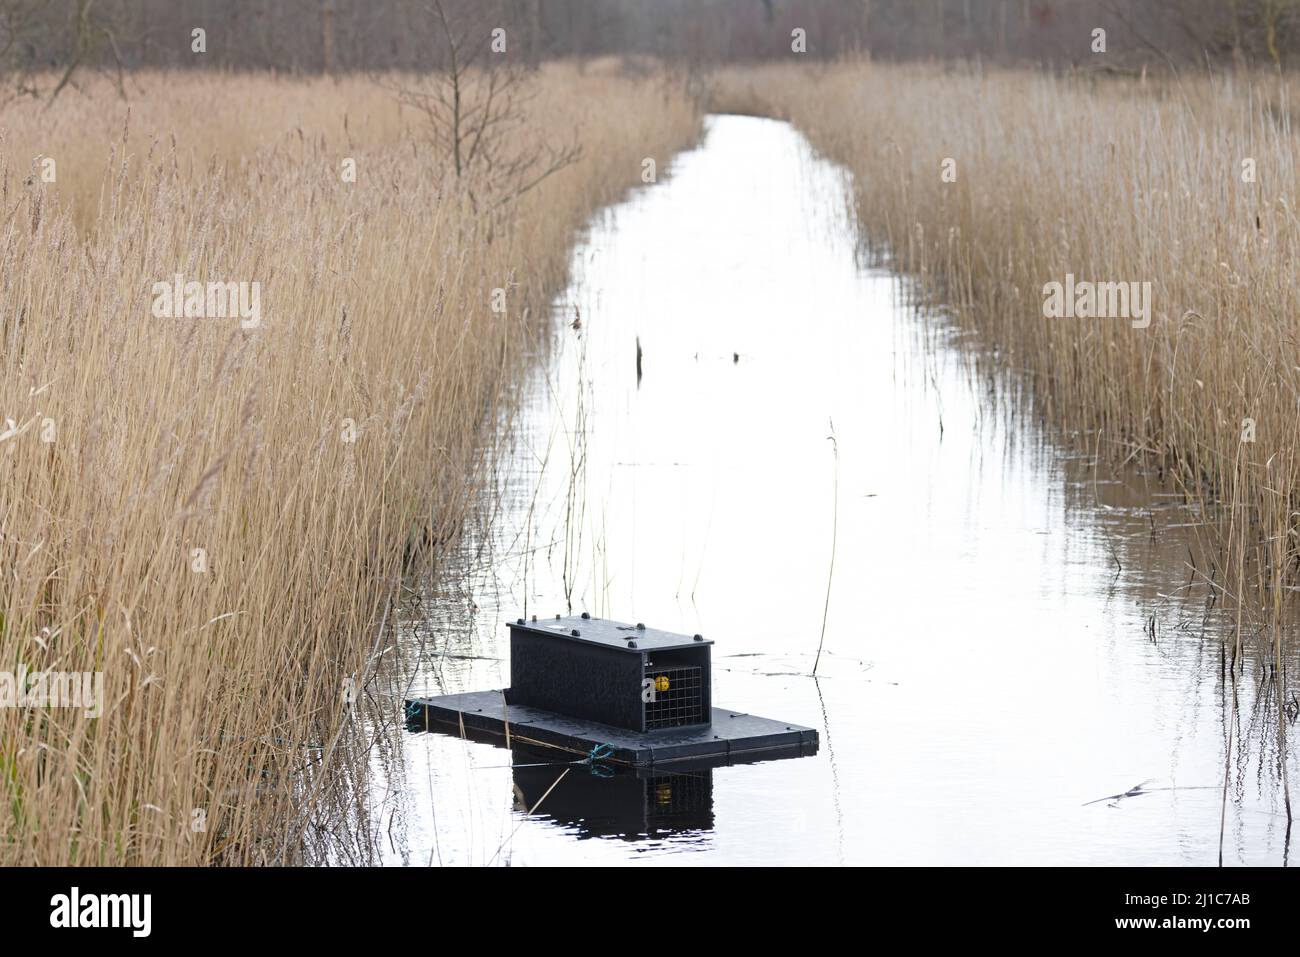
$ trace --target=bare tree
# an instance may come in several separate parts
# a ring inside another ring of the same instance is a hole
[[[69,43],[71,48],[61,75],[49,98],[51,103],[70,82],[78,68],[88,63],[95,64],[102,50],[106,50],[116,68],[116,79],[119,92],[125,97],[125,86],[122,57],[111,16],[103,10],[96,10],[96,0],[75,0],[73,16],[69,28]]]
[[[39,65],[37,49],[49,29],[48,15],[52,0],[0,0],[0,76],[4,79],[9,98],[25,95],[38,95],[31,74]]]
[[[334,35],[333,20],[335,11],[333,0],[321,0],[322,34],[322,46],[323,68],[326,74],[333,75],[334,71]]]
[[[1280,69],[1283,59],[1279,43],[1282,31],[1294,21],[1300,3],[1295,0],[1261,0],[1258,4],[1258,14],[1264,34],[1264,48],[1272,65]]]
[[[50,103],[72,82],[78,70],[113,68],[118,92],[125,96],[125,64],[119,36],[119,22],[123,17],[126,6],[123,0],[0,0],[0,81],[9,97],[42,95],[37,82],[43,73],[54,68],[58,78],[49,95]]]
[[[429,140],[437,151],[448,158],[458,181],[464,180],[472,200],[484,195],[491,207],[509,202],[580,158],[580,148],[575,141],[557,145],[539,133],[536,138],[518,135],[528,121],[528,103],[534,94],[529,84],[529,71],[511,58],[499,5],[481,0],[427,0],[422,7],[432,20],[441,45],[442,61],[436,72],[413,84],[381,79],[404,105],[414,108],[424,117]]]

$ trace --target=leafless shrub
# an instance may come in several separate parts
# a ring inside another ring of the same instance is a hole
[[[462,181],[476,207],[481,200],[491,209],[511,202],[557,172],[579,160],[582,151],[576,137],[560,142],[545,138],[521,148],[519,134],[525,120],[527,103],[534,97],[533,72],[511,57],[498,3],[429,0],[421,6],[434,25],[443,47],[442,65],[434,73],[412,80],[379,79],[403,105],[415,109],[425,119],[428,143],[450,163],[457,180]]]

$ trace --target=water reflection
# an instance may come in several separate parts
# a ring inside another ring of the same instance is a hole
[[[613,837],[632,842],[681,836],[697,846],[703,843],[714,826],[712,767],[677,767],[670,771],[604,766],[574,766],[567,774],[557,768],[553,753],[513,747],[514,810],[562,826],[578,838]]]
[[[1002,357],[981,357],[941,315],[912,309],[905,280],[862,264],[844,176],[781,122],[716,116],[703,146],[675,162],[671,178],[599,216],[574,254],[572,285],[557,306],[556,343],[511,427],[512,447],[457,558],[463,572],[404,605],[402,639],[384,662],[388,704],[410,691],[433,694],[500,688],[508,681],[506,620],[580,610],[715,638],[715,698],[733,708],[817,727],[823,744],[816,757],[712,769],[706,822],[660,826],[652,783],[569,775],[533,816],[525,811],[557,775],[524,774],[497,747],[457,737],[393,732],[375,747],[369,803],[375,858],[395,863],[615,863],[628,860],[752,863],[997,864],[1214,864],[1222,818],[1225,863],[1281,864],[1288,845],[1280,773],[1299,769],[1279,734],[1295,725],[1296,705],[1277,699],[1270,657],[1254,650],[1265,625],[1247,614],[1242,657],[1225,653],[1222,578],[1193,535],[1200,517],[1152,475],[1097,465],[1102,434],[1056,435]],[[1294,642],[1280,664],[1295,674]]]

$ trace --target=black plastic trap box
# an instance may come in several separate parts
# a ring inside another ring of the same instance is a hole
[[[635,625],[582,616],[528,621],[520,619],[511,625],[511,669],[510,702],[639,732],[706,725],[712,720],[711,642],[698,636],[686,636]]]
[[[819,750],[816,729],[712,706],[711,645],[701,637],[675,634],[638,625],[580,617],[558,617],[541,621],[519,619],[511,625],[511,688],[408,698],[404,701],[409,731],[441,731],[464,738],[500,737],[506,747],[537,746],[588,756],[584,764],[613,763],[641,770],[668,767],[679,770],[813,755]],[[667,800],[668,791],[656,790],[656,801]]]

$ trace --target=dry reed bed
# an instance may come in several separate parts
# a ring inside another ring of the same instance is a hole
[[[1218,568],[1202,569],[1231,591],[1280,608],[1283,581],[1296,579],[1300,449],[1300,290],[1293,267],[1300,257],[1300,171],[1289,84],[1275,77],[1189,78],[1159,83],[956,68],[845,63],[827,67],[784,66],[716,77],[713,107],[789,118],[818,148],[855,174],[859,217],[869,238],[943,299],[996,350],[999,365],[1028,373],[1050,417],[1089,435],[1112,464],[1142,458],[1199,504],[1219,502]],[[1044,286],[1069,274],[1078,280],[1152,283],[1151,326],[1135,329],[1128,319],[1044,318]],[[955,160],[956,182],[942,181],[944,160]],[[1255,182],[1242,181],[1245,159],[1255,162]],[[1254,442],[1243,440],[1245,418],[1254,421]]]
[[[104,673],[106,713],[97,719],[70,708],[0,709],[0,864],[174,864],[291,861],[335,737],[346,720],[345,687],[356,679],[362,694],[386,600],[416,546],[453,537],[484,465],[484,447],[564,279],[573,234],[593,211],[638,181],[643,156],[666,157],[697,137],[699,111],[669,83],[554,67],[542,71],[520,149],[542,130],[578,132],[584,158],[494,214],[476,213],[425,140],[418,119],[367,79],[290,81],[259,77],[148,74],[133,78],[126,104],[105,84],[0,115],[0,420],[15,421],[0,450],[0,668]],[[151,315],[152,284],[178,273],[198,281],[261,282],[263,322],[253,330],[230,318],[165,319]],[[57,183],[42,184],[36,155],[57,160]],[[490,310],[494,287],[507,288],[507,315]],[[357,182],[340,177],[344,157],[356,158]]]

